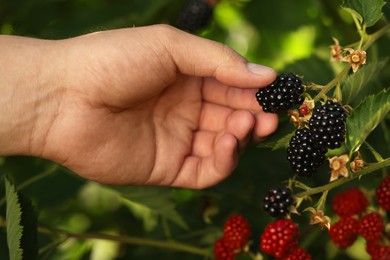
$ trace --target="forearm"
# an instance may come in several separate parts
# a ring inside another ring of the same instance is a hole
[[[39,155],[40,152],[38,148],[44,145],[45,137],[44,133],[49,130],[50,122],[55,116],[55,110],[58,105],[58,93],[60,90],[52,84],[56,79],[53,68],[50,62],[53,52],[50,41],[39,40],[30,38],[0,35],[0,126],[0,156],[15,155]]]

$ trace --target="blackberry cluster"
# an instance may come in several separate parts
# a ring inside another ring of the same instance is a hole
[[[203,28],[207,26],[210,22],[213,12],[213,6],[206,0],[190,0],[183,8],[180,12],[177,22],[177,26],[178,28],[189,32],[194,33]]]
[[[309,126],[313,136],[314,140],[324,147],[332,149],[339,148],[345,140],[345,128],[346,114],[342,106],[339,102],[333,102],[332,100],[328,100],[325,104],[321,106],[314,109],[312,116],[309,121]]]
[[[262,107],[264,112],[278,113],[287,110],[291,108],[297,104],[302,104],[304,100],[303,94],[304,90],[301,79],[297,76],[291,73],[279,75],[275,81],[270,85],[264,88],[259,89],[256,95],[257,101]]]
[[[287,215],[289,211],[289,207],[293,204],[294,200],[291,194],[291,190],[287,187],[283,187],[279,188],[273,188],[269,189],[268,193],[263,199],[263,207],[265,211],[269,213],[272,217],[283,217]]]
[[[289,162],[291,168],[300,176],[309,177],[322,165],[325,160],[325,154],[327,151],[327,149],[315,141],[312,134],[310,130],[306,128],[301,129],[297,129],[294,136],[290,139],[289,146],[287,150],[287,158]]]

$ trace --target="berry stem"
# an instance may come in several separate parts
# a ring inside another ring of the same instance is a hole
[[[122,236],[124,235],[119,236],[104,234],[80,233],[75,233],[57,229],[54,232],[62,234],[68,237],[72,237],[80,239],[98,239],[114,241],[127,244],[133,244],[147,246],[155,247],[174,250],[181,251],[197,255],[210,256],[210,252],[209,249],[198,248],[193,246],[173,241],[164,241],[154,240],[128,236]],[[49,229],[41,227],[37,230],[42,233],[51,233],[53,232]]]
[[[37,229],[39,233],[49,235],[59,235],[64,237],[64,239],[70,238],[85,239],[90,239],[107,240],[116,242],[120,243],[154,247],[168,249],[190,253],[196,255],[200,255],[206,257],[211,257],[211,253],[210,249],[206,248],[200,248],[190,245],[174,241],[166,241],[147,239],[136,237],[121,235],[116,235],[93,233],[77,233],[71,232],[61,229],[51,228],[39,226]],[[0,217],[0,227],[6,227],[6,221]]]
[[[304,197],[319,193],[330,190],[350,181],[354,180],[354,179],[373,172],[380,169],[385,167],[390,166],[390,157],[381,161],[370,165],[356,173],[351,173],[349,174],[353,177],[347,178],[342,178],[329,183],[325,185],[309,189],[300,193],[296,194],[295,193],[295,197]]]
[[[325,205],[326,200],[328,193],[329,190],[324,190],[321,196],[321,197],[318,202],[317,205],[316,209],[319,210],[320,210],[324,211]]]
[[[387,24],[387,25],[383,27],[374,33],[361,35],[361,39],[359,42],[359,48],[357,49],[367,50],[377,39],[386,34],[390,32],[390,24]],[[322,88],[320,92],[313,98],[315,102],[317,101],[324,95],[340,82],[341,80],[347,73],[351,67],[349,63],[339,74],[326,85]]]
[[[389,33],[390,31],[390,24],[387,24],[387,25],[383,27],[374,33],[367,35],[366,40],[362,47],[362,50],[366,50],[379,38],[387,33]]]
[[[351,65],[349,64],[347,65],[346,65],[340,73],[326,85],[324,87],[313,99],[315,102],[317,101],[329,91],[339,82],[341,81],[341,80],[347,73],[351,67]]]
[[[366,141],[365,140],[364,144],[366,147],[371,153],[377,161],[378,162],[382,161],[383,159],[383,158],[370,144]]]

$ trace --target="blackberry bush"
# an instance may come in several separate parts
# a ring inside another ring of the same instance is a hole
[[[323,105],[314,109],[312,117],[310,118],[309,125],[314,140],[322,146],[328,148],[332,149],[339,148],[345,140],[345,128],[346,114],[342,106],[339,102],[335,102],[331,100],[327,100],[327,102]]]
[[[326,149],[315,141],[310,130],[306,128],[301,129],[296,129],[295,134],[291,139],[287,151],[287,158],[289,162],[291,168],[300,176],[306,177],[310,177],[321,166],[325,160]]]
[[[279,75],[275,81],[270,85],[264,88],[259,89],[256,94],[257,102],[261,105],[264,112],[278,113],[287,110],[291,108],[297,104],[302,104],[304,99],[302,95],[304,92],[304,88],[302,84],[301,78],[291,73]]]
[[[288,187],[283,187],[281,188],[271,188],[263,199],[263,207],[265,211],[269,213],[272,217],[281,217],[285,216],[289,213],[289,209],[292,204],[293,206],[294,200],[292,196],[291,191]]]

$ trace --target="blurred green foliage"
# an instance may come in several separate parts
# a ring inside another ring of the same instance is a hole
[[[39,215],[38,222],[40,226],[48,226],[80,233],[105,233],[159,240],[175,240],[198,247],[212,250],[213,242],[220,236],[223,223],[231,213],[239,213],[245,216],[253,228],[252,251],[258,251],[259,236],[270,218],[261,211],[261,200],[268,188],[290,178],[291,174],[283,150],[272,151],[251,145],[242,156],[239,165],[231,177],[218,185],[202,191],[147,187],[108,187],[89,182],[50,162],[36,158],[20,157],[2,158],[0,162],[0,175],[8,174],[16,184],[27,186],[21,191],[32,201]],[[357,42],[359,38],[350,15],[340,8],[341,0],[260,1],[256,0],[223,0],[216,6],[211,25],[202,31],[198,35],[227,44],[249,60],[276,68],[280,72],[293,72],[304,77],[304,81],[325,84],[333,78],[338,65],[329,63],[329,46],[333,44],[332,37],[337,37],[342,45]],[[0,0],[0,33],[52,39],[60,39],[100,30],[149,25],[159,23],[175,24],[177,16],[185,1],[156,0]],[[40,233],[39,237],[40,259],[204,259],[202,256],[162,248],[111,242],[104,240],[69,239],[60,242],[55,236]],[[327,231],[307,225],[308,217],[305,213],[295,220],[301,224],[301,244],[313,255],[313,259],[365,259],[364,242],[360,240],[354,247],[346,251],[339,250],[329,242]],[[369,142],[385,157],[389,156],[389,140],[383,141],[384,136],[388,138],[388,126],[389,120],[385,120],[369,137]],[[390,38],[388,34],[378,41],[370,50],[368,62],[390,56]],[[383,65],[383,71],[369,82],[371,91],[390,86],[390,66]],[[314,186],[326,183],[329,177],[327,166],[323,165],[319,173],[304,183]],[[380,179],[375,175],[347,184],[358,185],[371,189],[377,185]],[[2,227],[0,231],[0,259],[8,259],[5,231]],[[284,117],[280,119],[281,126],[276,136],[291,132],[293,128]],[[388,3],[383,9],[386,17],[390,18],[390,8]],[[4,178],[1,179],[0,198],[4,195]],[[380,21],[369,30],[375,31],[384,21]],[[0,216],[5,216],[5,205],[1,204]],[[33,183],[25,185],[33,177],[37,177]],[[117,194],[129,194],[128,198]]]

